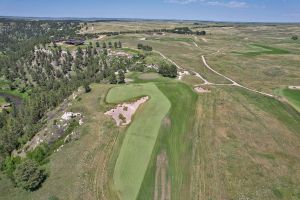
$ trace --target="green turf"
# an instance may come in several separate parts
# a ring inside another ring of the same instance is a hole
[[[242,52],[233,52],[236,53],[248,56],[255,56],[265,54],[286,54],[290,53],[290,52],[284,49],[281,49],[267,46],[259,44],[250,44],[249,46],[254,49],[256,49],[256,51]]]
[[[300,110],[300,90],[284,89],[283,88],[280,92],[280,94],[286,98],[299,112]]]
[[[118,103],[142,96],[150,96],[150,100],[142,106],[136,114],[133,122],[128,128],[117,160],[113,177],[116,189],[118,192],[121,199],[130,200],[136,199],[146,172],[159,131],[162,120],[169,110],[171,105],[169,101],[159,89],[152,83],[145,84],[139,84],[120,86],[111,89],[107,96],[106,101],[109,103]]]
[[[165,83],[156,83],[157,87],[167,96],[171,103],[171,108],[167,116],[171,122],[170,124],[163,124],[161,127],[159,137],[156,144],[155,149],[140,191],[138,199],[153,199],[155,182],[156,158],[157,154],[165,150],[167,151],[167,157],[169,165],[168,173],[171,178],[171,199],[189,199],[190,176],[192,156],[191,148],[192,142],[192,126],[194,121],[195,107],[198,95],[194,93],[190,87],[185,84],[178,82],[169,82]]]

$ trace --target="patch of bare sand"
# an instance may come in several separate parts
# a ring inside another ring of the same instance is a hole
[[[132,119],[132,117],[141,104],[145,103],[149,98],[148,96],[145,96],[134,102],[130,103],[125,103],[117,105],[117,107],[106,112],[105,114],[111,116],[116,122],[117,126],[127,125],[131,123]]]
[[[300,90],[300,86],[289,86],[288,88],[290,89],[299,90]]]
[[[171,182],[167,172],[168,168],[168,161],[166,151],[162,151],[157,157],[156,167],[155,180],[154,200],[170,200],[171,198]]]
[[[199,93],[210,93],[211,91],[203,88],[201,87],[195,87],[194,90]]]

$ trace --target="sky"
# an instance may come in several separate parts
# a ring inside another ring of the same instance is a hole
[[[88,18],[92,17],[103,18],[129,18],[152,19],[166,19],[189,20],[229,21],[238,22],[300,22],[300,0],[79,0],[0,0],[0,16],[44,17],[77,17]]]

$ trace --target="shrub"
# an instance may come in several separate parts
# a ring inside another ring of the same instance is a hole
[[[30,159],[35,161],[39,163],[42,163],[44,160],[48,155],[49,151],[49,147],[45,144],[42,144],[40,145],[32,151],[27,154],[27,157]]]
[[[91,86],[90,88],[89,84],[85,83],[87,84],[84,84],[85,93],[89,93],[91,90]]]
[[[17,166],[17,165],[21,163],[21,158],[19,157],[6,157],[4,164],[4,168],[5,172],[9,178],[13,179],[13,174]]]
[[[177,75],[177,67],[175,65],[171,64],[171,65],[164,62],[160,64],[159,69],[159,73],[165,77],[175,78]]]
[[[35,161],[31,160],[25,160],[24,162],[17,166],[17,167],[14,173],[14,177],[16,184],[20,187],[25,188],[23,189],[28,190],[32,191],[38,188],[44,180],[46,176],[44,171],[40,169],[38,165]]]
[[[292,35],[292,40],[298,40],[298,36],[294,35],[293,37]]]

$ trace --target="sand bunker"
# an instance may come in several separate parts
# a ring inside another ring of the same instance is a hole
[[[141,104],[145,103],[149,98],[150,97],[146,96],[132,103],[125,103],[117,105],[117,107],[113,109],[106,112],[105,114],[111,116],[116,122],[117,126],[127,125],[131,123],[131,120],[133,115]]]
[[[178,71],[178,79],[181,80],[182,80],[183,76],[188,75],[189,75],[191,74],[187,71]]]
[[[290,89],[299,90],[300,90],[300,86],[289,86],[288,88]]]
[[[210,90],[205,89],[201,87],[195,87],[194,90],[199,93],[210,93]]]

